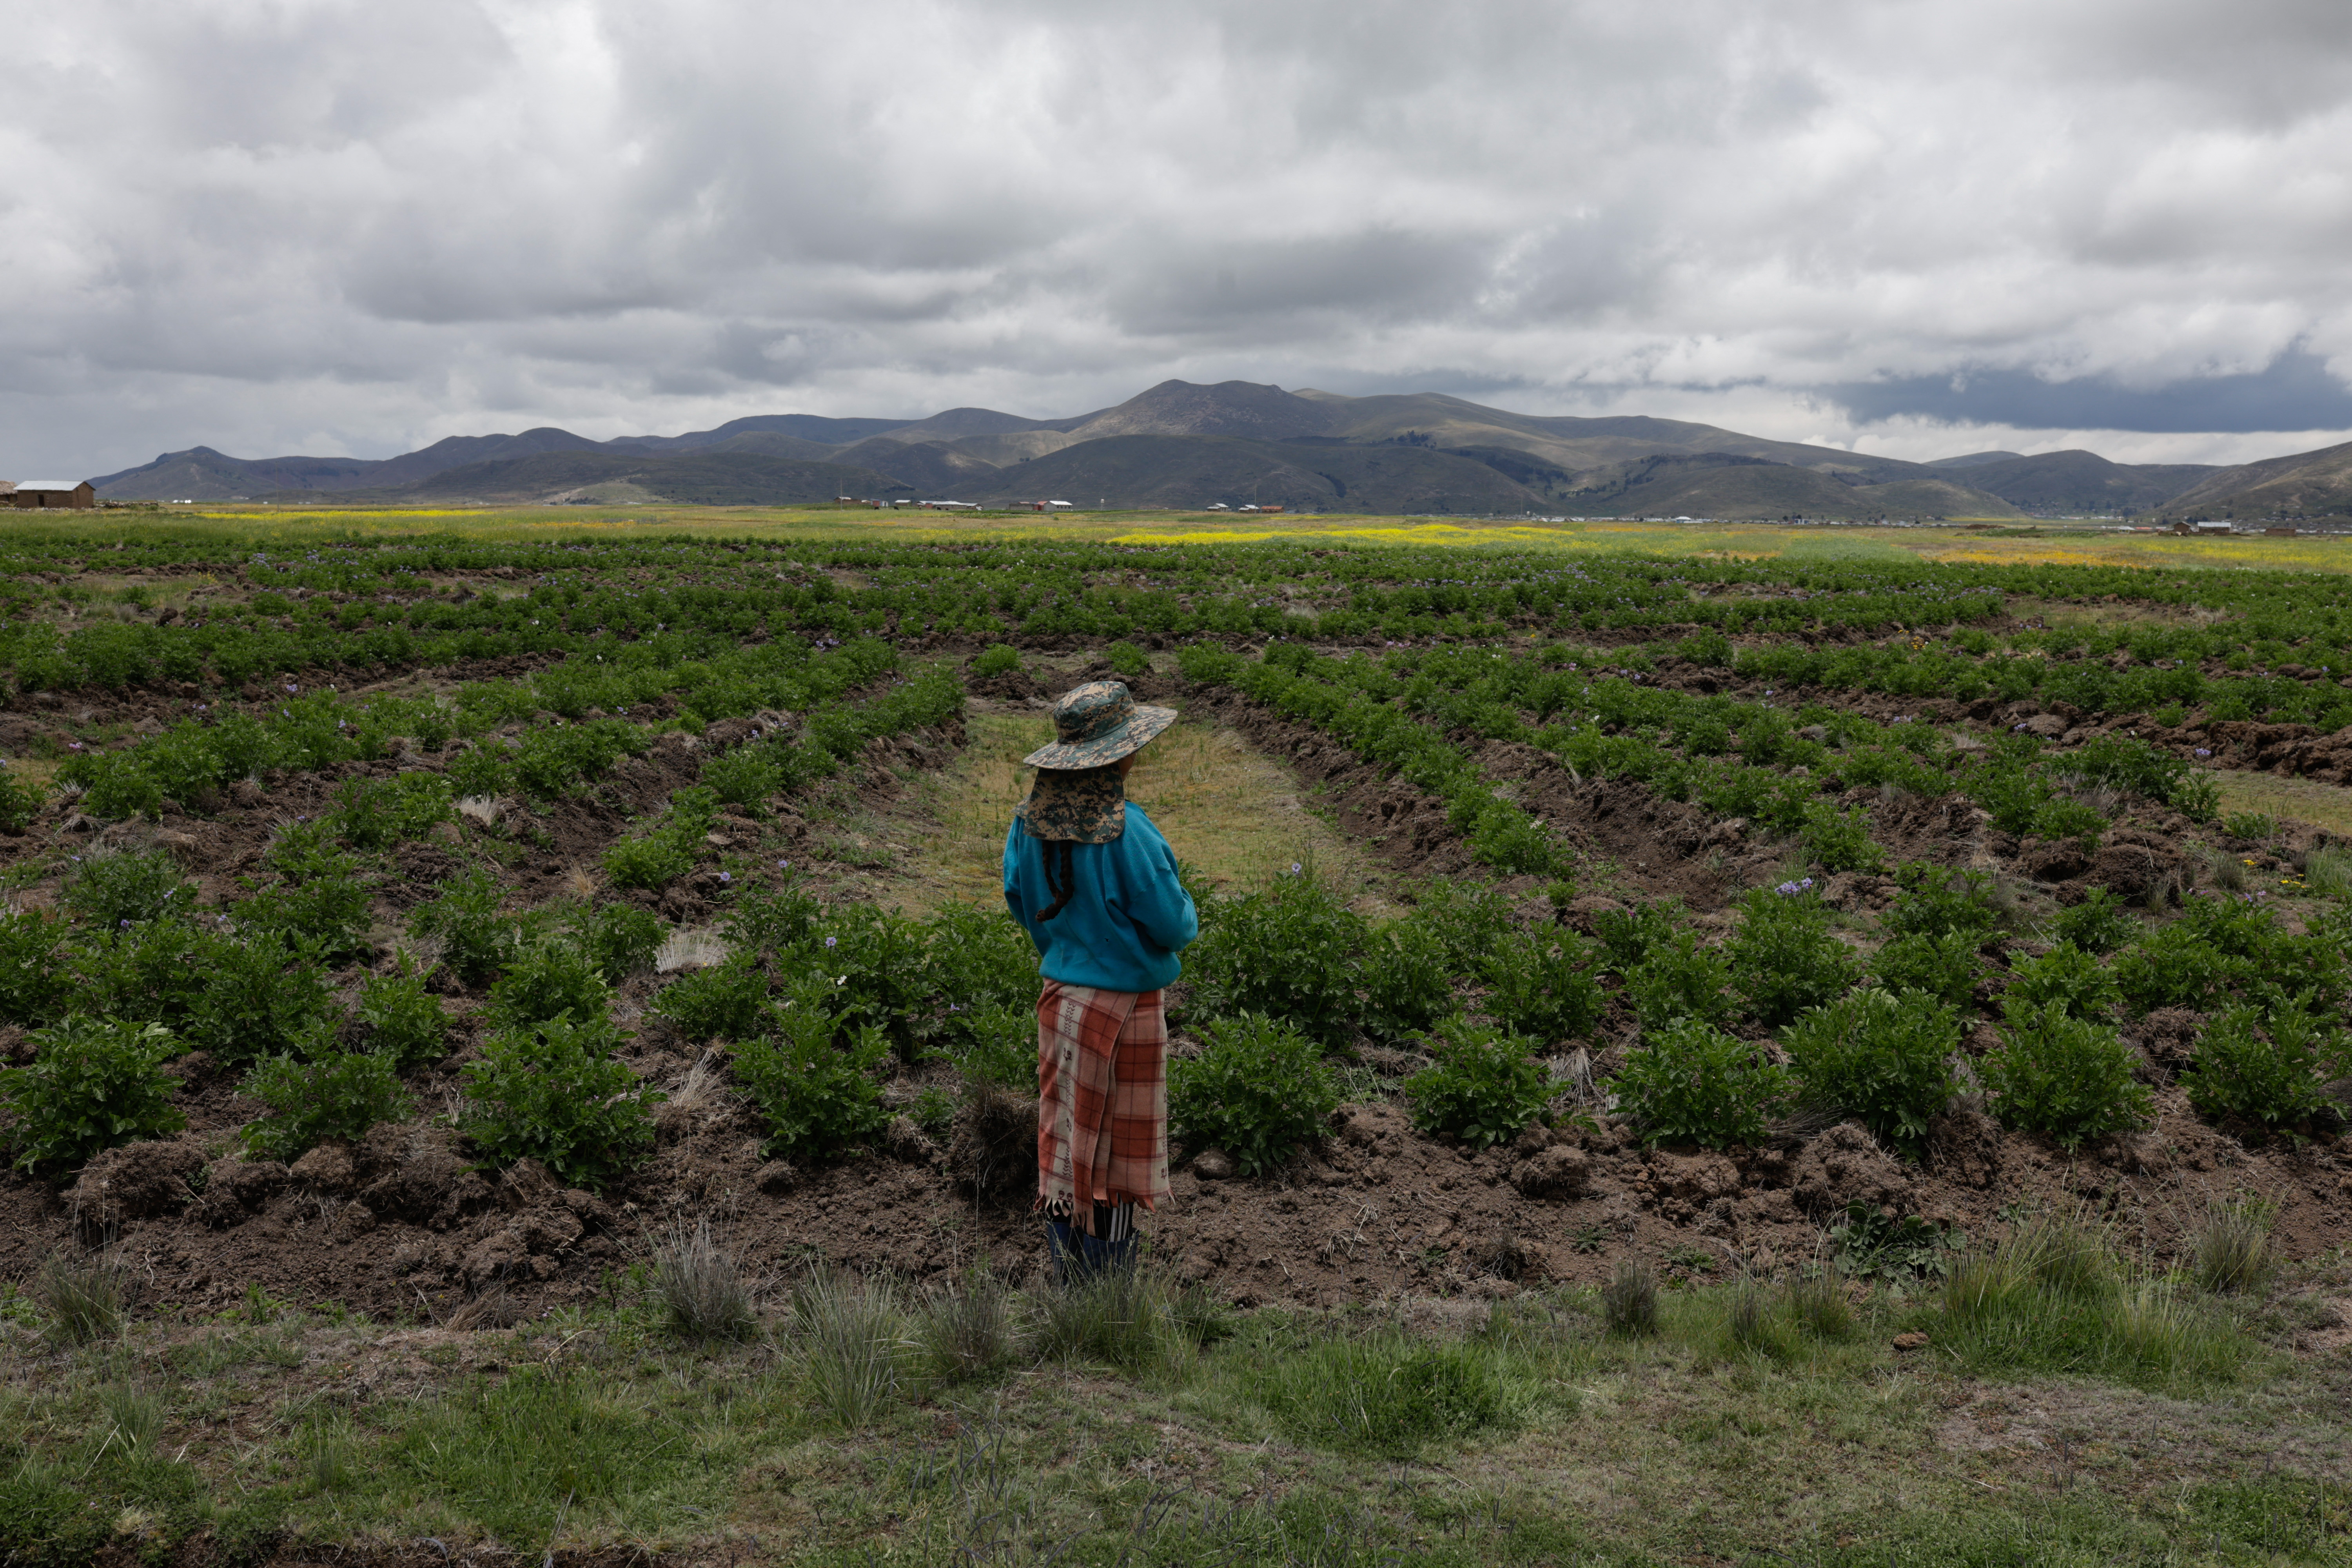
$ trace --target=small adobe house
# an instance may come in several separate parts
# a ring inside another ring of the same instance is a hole
[[[0,481],[0,503],[20,509],[66,508],[79,510],[94,509],[97,503],[93,486],[89,481],[42,480]]]

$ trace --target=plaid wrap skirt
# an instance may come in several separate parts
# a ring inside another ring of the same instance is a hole
[[[1095,1205],[1139,1204],[1150,1209],[1168,1194],[1166,1078],[1167,1035],[1161,992],[1115,992],[1046,980],[1039,1005],[1038,1209],[1049,1218],[1068,1220],[1080,1230],[1090,1230]]]

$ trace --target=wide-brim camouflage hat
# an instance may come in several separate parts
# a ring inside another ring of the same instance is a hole
[[[1174,710],[1137,703],[1123,682],[1099,680],[1076,687],[1057,700],[1052,710],[1057,740],[1024,758],[1024,764],[1047,769],[1085,769],[1105,765],[1134,752],[1169,727],[1178,716]]]

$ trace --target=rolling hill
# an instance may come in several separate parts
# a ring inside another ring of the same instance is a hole
[[[2149,510],[2179,496],[2220,470],[2208,465],[2121,465],[2087,450],[2073,449],[2031,456],[1990,452],[1939,461],[1927,466],[1972,488],[1996,495],[2026,512],[2045,515],[2115,515]]]
[[[838,445],[866,438],[912,422],[866,419],[833,420],[808,416],[772,416],[734,420],[718,429],[673,437],[621,437],[603,444],[552,426],[510,435],[446,438],[424,448],[387,459],[294,458],[236,459],[203,447],[161,456],[150,463],[92,480],[101,500],[187,499],[207,500],[306,490],[388,495],[453,471],[556,452],[604,453],[625,457],[697,452],[732,452],[824,461],[835,459]],[[813,440],[811,430],[832,438]]]
[[[909,486],[928,496],[946,496],[958,485],[982,481],[999,473],[999,466],[971,455],[943,440],[902,440],[902,432],[891,432],[838,449],[835,461],[874,470]]]
[[[680,455],[629,454],[593,450],[552,452],[461,466],[397,489],[352,491],[352,501],[433,501],[500,504],[660,501],[693,505],[789,505],[827,501],[841,494],[886,499],[910,493],[911,487],[866,468],[740,452],[691,452]]]
[[[541,427],[513,435],[446,438],[429,447],[388,459],[287,458],[250,460],[229,458],[205,447],[163,455],[149,464],[92,480],[100,499],[147,500],[177,497],[205,500],[289,491],[394,490],[465,466],[509,460],[554,451],[600,451],[599,444],[561,429]]]
[[[1091,506],[1103,499],[1128,505],[1202,508],[1213,503],[1280,505],[1294,510],[1340,510],[1379,512],[1511,513],[1543,510],[1541,499],[1485,464],[1414,447],[1308,447],[1220,436],[1124,435],[1092,439],[954,488],[953,498],[1018,505],[1055,498]]]
[[[1842,521],[1950,516],[2006,518],[2020,515],[2000,499],[1935,476],[1895,478],[1869,483],[1861,475],[1795,466],[1758,458],[1716,454],[1652,456],[1577,475],[1577,488],[1556,499],[1577,514],[1591,516],[1689,516],[1753,521],[1793,517]]]
[[[2225,519],[2352,517],[2352,442],[2315,451],[2273,458],[2218,470],[2192,488],[2172,498],[2164,508],[2165,516]]]
[[[93,479],[99,498],[120,500],[185,499],[213,500],[292,490],[348,489],[367,481],[367,474],[383,465],[363,459],[294,457],[253,460],[233,458],[205,446],[162,455],[141,468]]]

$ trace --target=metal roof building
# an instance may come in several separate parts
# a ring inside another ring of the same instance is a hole
[[[0,481],[0,502],[19,509],[63,508],[83,510],[94,508],[96,504],[94,488],[89,481],[47,480]]]

